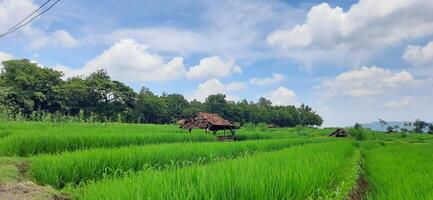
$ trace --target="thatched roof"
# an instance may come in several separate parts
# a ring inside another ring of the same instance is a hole
[[[338,137],[346,137],[347,135],[347,133],[345,129],[340,128],[330,134],[329,135],[329,136]]]
[[[186,120],[187,119],[181,119],[177,121],[176,124],[181,125],[181,126],[185,124]]]
[[[222,117],[215,113],[208,113],[200,112],[191,118],[186,120],[182,126],[181,124],[181,128],[190,129],[194,128],[209,129],[231,129],[235,128],[235,125],[224,119]]]

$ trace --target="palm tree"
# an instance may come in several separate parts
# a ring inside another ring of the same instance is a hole
[[[381,128],[383,132],[384,130],[384,126],[388,124],[387,122],[381,119],[378,119],[380,124],[381,124]]]

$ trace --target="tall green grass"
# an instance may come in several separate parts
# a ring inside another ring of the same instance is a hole
[[[268,139],[295,138],[301,136],[326,136],[330,133],[334,131],[334,129],[327,129],[329,128],[323,129],[303,127],[295,127],[293,128],[267,128],[263,130],[255,129],[241,128],[241,129],[237,131],[237,138],[241,140],[258,139]]]
[[[4,123],[0,123],[0,132],[7,133],[4,137],[0,138],[0,155],[15,156],[27,156],[41,154],[53,154],[66,151],[72,151],[93,148],[108,147],[106,148],[134,145],[161,143],[188,142],[191,141],[215,141],[215,137],[211,135],[202,133],[187,133],[174,126],[162,125],[143,125],[121,124],[60,124],[46,123],[24,122],[8,122]]]
[[[9,156],[28,156],[42,154],[54,154],[62,152],[104,147],[108,148],[132,145],[197,141],[215,141],[215,137],[210,134],[205,134],[203,130],[194,130],[191,134],[175,125],[128,124],[114,123],[59,123],[37,122],[29,122],[21,121],[19,122],[0,122],[0,155]],[[299,130],[296,128],[273,128],[265,131],[257,130],[239,130],[236,135],[239,140],[275,139],[284,138],[295,138],[306,135],[310,136],[315,135],[321,135],[330,131],[325,129],[305,128]]]
[[[204,166],[194,166],[181,169],[160,171],[148,171],[121,179],[107,179],[87,185],[79,190],[76,194],[76,198],[85,200],[112,199],[121,199],[125,200],[136,199],[250,199],[318,199],[322,197],[332,197],[336,190],[342,183],[341,174],[356,162],[353,162],[356,151],[353,145],[345,141],[341,142],[310,144],[270,153],[264,153],[255,156],[220,162]],[[341,195],[337,195],[337,199],[341,199]]]
[[[141,134],[133,134],[129,133],[121,134],[105,134],[101,133],[87,134],[78,134],[68,134],[54,135],[50,134],[26,135],[10,135],[0,140],[0,155],[15,156],[19,156],[23,157],[32,155],[43,154],[53,154],[68,151],[73,151],[92,148],[98,148],[105,147],[109,148],[132,145],[137,145],[161,143],[190,142],[193,141],[215,141],[215,137],[210,135],[202,134],[149,134],[145,133]]]
[[[48,184],[57,187],[62,187],[67,183],[72,183],[76,184],[90,180],[94,180],[103,178],[108,175],[115,175],[121,173],[137,171],[150,168],[155,169],[161,169],[169,167],[180,167],[197,163],[206,163],[216,159],[233,158],[246,154],[250,154],[259,151],[268,151],[281,149],[291,146],[314,141],[310,139],[285,139],[283,140],[274,140],[252,141],[229,143],[194,143],[172,144],[127,147],[114,149],[96,149],[69,153],[65,153],[58,155],[47,155],[31,157],[31,163],[29,173],[39,184]]]
[[[421,144],[416,144],[394,143],[364,151],[366,176],[369,187],[369,192],[366,199],[378,200],[387,199],[433,199],[433,166],[432,162],[433,156],[433,143]]]

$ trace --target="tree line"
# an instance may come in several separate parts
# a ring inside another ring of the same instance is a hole
[[[406,122],[404,123],[404,127],[401,127],[397,125],[393,126],[388,126],[386,129],[387,132],[393,132],[412,133],[424,133],[433,134],[433,123],[429,123],[419,119],[417,119],[413,122]],[[385,124],[387,125],[386,121]]]
[[[242,124],[247,122],[272,124],[283,127],[292,127],[297,125],[310,126],[320,126],[323,120],[312,108],[303,104],[299,107],[291,106],[274,106],[271,101],[262,97],[256,102],[249,102],[245,100],[237,102],[227,101],[225,95],[221,94],[209,95],[203,103],[196,100],[188,101],[182,94],[168,94],[156,95],[147,88],[143,87],[138,93],[120,81],[112,80],[104,70],[97,71],[87,76],[80,76],[62,80],[62,72],[47,68],[40,67],[26,59],[12,60],[3,62],[4,67],[0,76],[0,109],[3,115],[7,114],[11,118],[21,118],[37,120],[45,116],[74,117],[84,121],[118,122],[137,123],[155,123],[160,124],[173,123],[180,119],[188,118],[199,112],[217,113],[228,120]]]
[[[389,123],[384,120],[380,119],[378,120],[382,128],[382,131],[385,131],[383,127],[386,127],[386,132],[389,133],[399,132],[404,133],[424,133],[433,134],[433,123],[429,123],[424,121],[420,119],[417,119],[413,122],[404,122],[403,126],[396,125],[392,126],[388,124]],[[358,123],[357,122],[354,126],[355,129],[361,129],[362,125]]]

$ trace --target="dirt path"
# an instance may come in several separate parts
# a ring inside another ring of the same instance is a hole
[[[367,181],[365,179],[364,175],[360,175],[357,180],[357,183],[355,187],[349,195],[349,200],[363,200],[365,197],[367,191],[368,185]]]
[[[0,185],[0,200],[49,200],[53,199],[53,196],[49,190],[49,188],[46,188],[35,184],[29,181],[24,181],[26,182],[21,182],[9,184],[6,184]]]
[[[30,181],[26,177],[26,172],[28,168],[28,163],[23,160],[15,158],[1,157],[0,160],[0,170],[1,175],[0,178],[0,200],[64,200],[68,199],[58,195],[57,191],[50,187],[46,187],[38,185]]]

